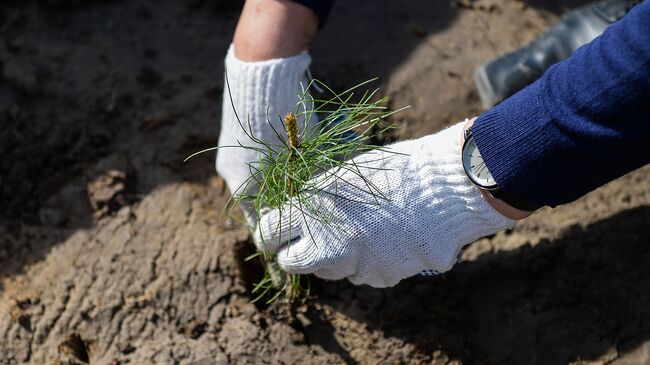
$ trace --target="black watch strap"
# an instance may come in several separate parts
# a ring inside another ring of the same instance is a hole
[[[543,204],[538,204],[523,200],[513,194],[507,192],[499,189],[492,191],[488,191],[491,196],[495,198],[503,201],[509,205],[517,209],[524,211],[534,211],[544,206]]]

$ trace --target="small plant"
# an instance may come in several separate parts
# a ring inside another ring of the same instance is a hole
[[[338,94],[319,80],[313,80],[299,92],[299,100],[294,109],[286,111],[284,115],[272,116],[282,119],[283,130],[276,130],[270,122],[277,139],[272,142],[259,139],[253,134],[249,119],[244,123],[234,111],[241,127],[256,146],[221,146],[201,151],[189,156],[186,160],[200,153],[223,147],[236,147],[254,150],[259,154],[259,160],[248,164],[253,175],[234,192],[227,209],[241,203],[247,205],[258,220],[266,209],[289,209],[289,219],[303,219],[307,216],[329,224],[332,220],[332,212],[323,211],[314,206],[311,197],[327,188],[336,194],[336,185],[341,181],[341,172],[350,172],[361,178],[365,185],[362,189],[378,202],[386,199],[370,181],[366,180],[361,172],[364,167],[350,160],[356,155],[383,148],[374,142],[377,136],[393,126],[385,122],[388,116],[402,110],[389,111],[386,106],[388,97],[377,97],[378,89],[354,94],[374,79],[359,84]],[[273,255],[260,251],[246,259],[259,259],[265,267],[265,275],[252,291],[256,296],[255,301],[267,297],[267,304],[281,297],[289,301],[302,300],[309,294],[309,280],[299,275],[290,274],[282,271]],[[313,88],[322,88],[329,98],[313,99],[309,91]],[[229,95],[230,87],[226,78]],[[317,117],[319,122],[312,123]]]

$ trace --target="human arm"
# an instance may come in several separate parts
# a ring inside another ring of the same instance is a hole
[[[477,145],[491,173],[500,187],[530,202],[553,206],[570,202],[613,179],[648,163],[650,155],[644,148],[650,129],[650,104],[647,99],[650,94],[650,22],[650,2],[645,1],[635,7],[622,19],[608,28],[605,33],[577,51],[568,59],[550,68],[539,80],[479,117],[472,128]]]
[[[650,42],[648,38],[648,1],[612,27],[592,45],[584,47],[568,60],[554,67],[539,81],[478,118],[472,128],[479,148],[499,186],[534,202],[553,205],[570,201],[605,182],[646,163],[650,157],[642,148],[649,128],[647,97],[650,93]],[[354,204],[348,199],[332,199],[333,194],[315,194],[315,202],[325,201],[339,227],[307,218],[295,219],[288,225],[287,209],[273,211],[262,217],[255,241],[262,250],[278,253],[278,262],[286,270],[295,273],[312,273],[327,279],[347,278],[354,283],[381,287],[394,285],[402,279],[427,269],[441,272],[450,269],[462,247],[479,237],[507,228],[514,223],[495,211],[494,201],[479,192],[464,175],[460,162],[461,130],[458,126],[420,140],[400,142],[386,148],[405,154],[393,160],[400,163],[369,169],[371,182],[386,189],[387,200],[374,204]]]
[[[307,50],[318,28],[319,20],[315,12],[311,9],[296,2],[287,0],[247,0],[244,5],[233,39],[236,57],[242,61],[251,62],[290,57]]]
[[[250,135],[267,143],[280,144],[273,130],[281,130],[282,126],[278,116],[295,110],[299,91],[308,84],[307,71],[312,59],[306,50],[317,28],[319,20],[311,9],[292,1],[280,0],[249,0],[245,4],[230,48],[225,60],[226,80],[223,92],[221,126],[216,163],[217,172],[224,179],[232,194],[252,193],[258,187],[246,184],[254,171],[254,165],[259,157],[255,151],[241,146],[257,147]],[[256,218],[249,206],[242,205],[244,213],[250,225],[255,224]],[[318,118],[311,118],[310,123],[316,123]]]

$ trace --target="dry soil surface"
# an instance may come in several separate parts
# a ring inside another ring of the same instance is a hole
[[[465,250],[462,260],[451,272],[434,278],[412,278],[386,290],[312,279],[314,297],[300,306],[250,304],[250,287],[260,277],[256,265],[242,261],[252,250],[246,228],[218,216],[229,195],[213,168],[214,154],[181,164],[187,154],[217,144],[224,56],[237,19],[240,3],[226,0],[97,1],[53,0],[2,0],[0,7],[0,364],[170,364],[321,363],[540,364],[649,364],[650,352],[650,168],[635,171],[569,205],[540,212],[510,231],[479,241]],[[456,0],[378,1],[340,1],[312,47],[314,75],[339,89],[377,75],[395,107],[413,105],[394,119],[402,127],[385,142],[425,135],[481,111],[470,73],[479,63],[528,41],[579,1]]]

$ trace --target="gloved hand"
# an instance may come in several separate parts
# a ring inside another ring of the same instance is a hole
[[[296,203],[264,214],[255,233],[255,241],[259,249],[277,254],[278,263],[286,271],[299,274],[312,273],[324,279],[348,278],[353,284],[367,284],[374,287],[386,287],[395,285],[401,280],[427,270],[445,272],[453,266],[462,247],[479,238],[510,227],[515,223],[493,209],[467,177],[462,167],[460,140],[463,122],[437,133],[418,139],[400,142],[387,147],[388,152],[378,150],[363,154],[353,159],[366,181],[362,180],[353,169],[345,170],[336,181],[309,198],[314,208],[324,215],[302,214]],[[386,199],[366,191],[376,188]],[[331,221],[323,220],[322,216],[331,216]]]
[[[217,153],[216,166],[217,172],[225,181],[232,194],[250,193],[259,187],[252,185],[244,186],[247,180],[255,170],[248,165],[259,160],[258,153],[252,150],[241,148],[240,145],[258,147],[245,132],[252,133],[254,137],[274,145],[281,145],[271,126],[283,136],[284,127],[280,117],[289,112],[295,112],[299,98],[298,94],[308,85],[307,72],[311,59],[306,51],[292,57],[256,62],[245,62],[236,58],[232,44],[225,59],[226,72],[230,87],[230,95],[224,82],[221,128],[218,144],[220,148]],[[257,220],[250,206],[242,206],[245,214],[250,225],[254,225]],[[309,119],[310,129],[318,123],[315,112]],[[311,108],[312,106],[308,104],[300,106],[299,111],[304,111],[304,107]],[[301,118],[299,128],[304,128]],[[237,119],[235,112],[239,117],[241,125]]]

